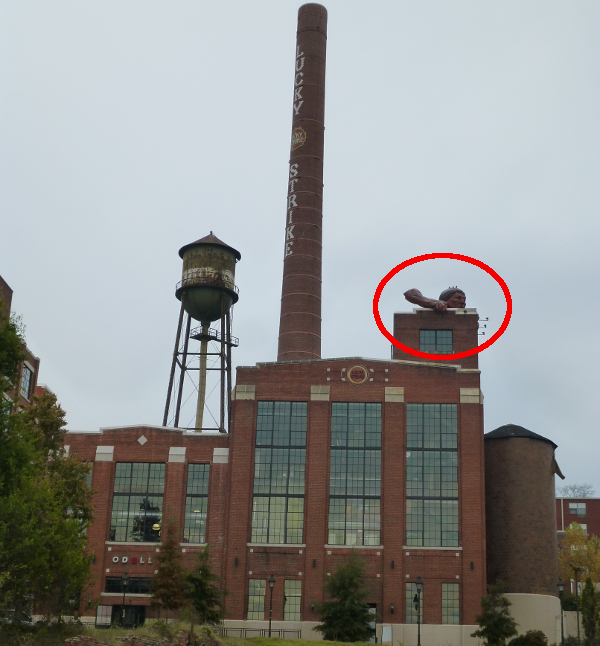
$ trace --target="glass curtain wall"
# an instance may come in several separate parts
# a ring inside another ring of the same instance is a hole
[[[165,476],[165,463],[117,463],[116,468],[110,531],[110,540],[118,542],[160,542],[160,534],[162,519],[162,510]]]
[[[381,403],[342,403],[334,402],[332,406],[328,544],[333,545],[380,545],[381,452]]]
[[[458,461],[457,438],[457,404],[407,404],[406,521],[406,545],[435,547],[446,546],[458,546]]]
[[[299,544],[303,543],[307,408],[307,402],[258,402],[257,427],[256,438],[251,543]]]
[[[210,464],[188,464],[188,471],[186,497],[186,505],[184,527],[183,541],[186,542],[204,544],[206,540],[207,511]]]

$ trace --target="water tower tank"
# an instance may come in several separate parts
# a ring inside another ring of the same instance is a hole
[[[181,300],[185,310],[192,318],[206,325],[221,318],[239,298],[235,284],[235,263],[242,258],[240,253],[219,239],[211,233],[207,236],[184,246],[178,252],[183,261],[183,271],[182,280],[177,286],[176,297]]]

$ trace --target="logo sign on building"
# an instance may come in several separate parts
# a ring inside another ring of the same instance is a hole
[[[297,127],[292,130],[291,150],[293,151],[301,147],[305,142],[307,137],[306,133],[302,127]]]
[[[348,369],[347,373],[347,377],[349,381],[355,384],[361,384],[367,381],[368,377],[368,372],[366,368],[360,365],[356,365]]]
[[[123,557],[116,556],[112,556],[112,562],[116,564],[120,562],[124,564],[129,562],[133,564],[138,564],[136,563],[144,564],[146,563],[143,557],[139,557],[132,556],[134,557],[122,556]],[[148,564],[152,564],[151,557],[148,557],[147,562]]]

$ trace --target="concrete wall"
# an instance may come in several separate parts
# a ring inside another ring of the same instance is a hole
[[[472,633],[477,630],[478,626],[466,625],[451,625],[425,624],[421,626],[421,643],[430,646],[479,646],[481,640],[471,637]],[[408,625],[396,624],[392,626],[392,635],[393,639],[392,644],[396,645],[401,644],[405,646],[413,646],[417,645],[418,629],[417,625],[412,624]],[[380,638],[380,632],[378,629],[378,642]]]
[[[560,643],[561,636],[560,629],[560,602],[557,597],[546,595],[515,593],[508,593],[504,596],[513,604],[510,609],[511,614],[518,625],[519,634],[524,634],[529,630],[542,630],[547,637],[549,644]]]
[[[564,630],[565,638],[569,636],[577,637],[577,611],[564,611]],[[580,615],[580,635],[583,639],[584,633],[581,618],[581,612]],[[559,628],[560,631],[560,625]]]
[[[468,625],[459,626],[453,625],[423,624],[421,628],[421,643],[430,646],[479,646],[481,640],[471,637],[471,634],[479,627]],[[313,629],[319,622],[294,622],[272,621],[272,630],[301,630],[301,639],[310,640],[322,640],[322,635]],[[417,625],[387,624],[392,626],[392,644],[396,645],[401,644],[405,646],[416,646],[418,633]],[[248,630],[268,630],[268,621],[248,621],[224,620],[224,626],[229,629],[242,628]],[[377,624],[377,642],[381,643],[382,624]]]

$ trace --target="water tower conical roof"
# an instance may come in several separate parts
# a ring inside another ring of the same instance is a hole
[[[229,245],[228,245],[215,236],[211,230],[210,234],[194,242],[188,244],[184,246],[179,250],[179,254],[182,259],[183,255],[186,250],[197,245],[209,244],[214,245],[218,245],[226,248],[233,252],[239,262],[241,258],[241,254],[235,249]]]

